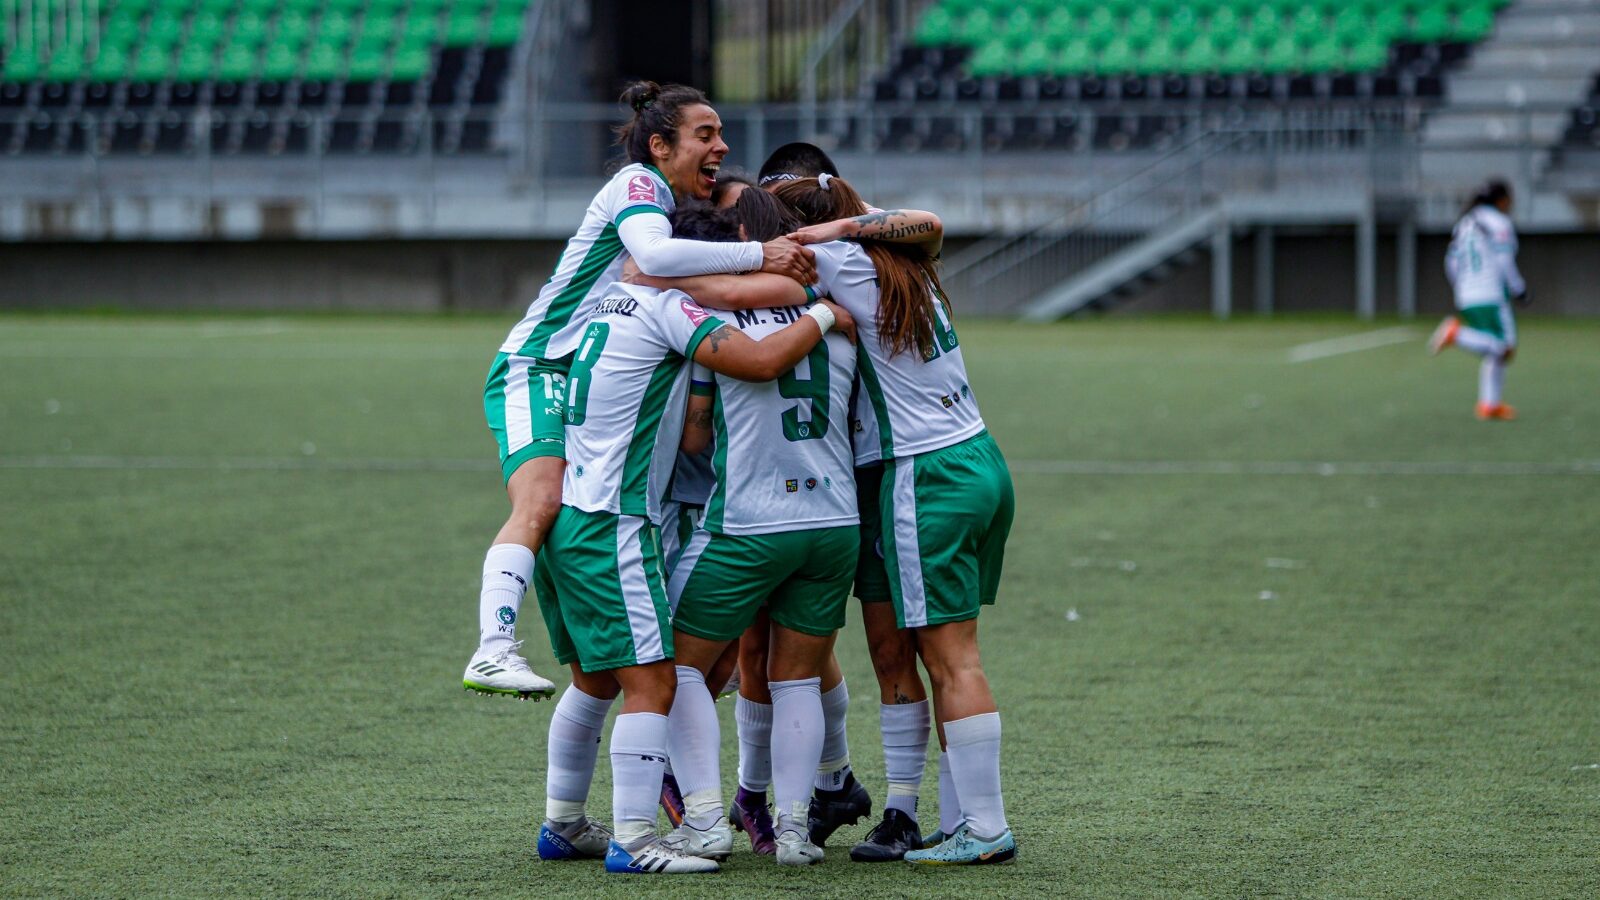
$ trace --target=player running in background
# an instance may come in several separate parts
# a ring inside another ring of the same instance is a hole
[[[858,365],[876,417],[867,427],[877,435],[885,464],[881,494],[884,552],[894,610],[900,627],[914,630],[918,653],[932,681],[935,715],[962,822],[938,845],[905,853],[907,863],[978,864],[1010,861],[1017,847],[1005,817],[1000,771],[1001,722],[978,653],[977,620],[981,607],[995,602],[1007,538],[1014,513],[1014,492],[1006,463],[980,417],[934,264],[928,257],[880,243],[816,243],[820,289],[856,315],[859,336]],[[838,238],[839,219],[867,214],[866,206],[844,180],[822,176],[779,183],[774,192],[815,230],[801,240]]]
[[[1481,419],[1513,419],[1516,411],[1502,400],[1505,369],[1514,356],[1517,343],[1516,328],[1509,300],[1526,303],[1529,291],[1516,265],[1517,239],[1511,220],[1512,196],[1507,184],[1498,180],[1491,182],[1474,198],[1455,227],[1446,259],[1446,272],[1453,287],[1458,313],[1443,320],[1430,339],[1430,351],[1435,354],[1452,345],[1481,357],[1476,415]]]
[[[518,651],[515,630],[521,602],[532,579],[535,555],[560,507],[564,457],[562,413],[567,372],[598,292],[619,278],[624,259],[631,256],[644,271],[665,276],[763,270],[808,280],[814,271],[809,252],[790,241],[711,244],[673,239],[667,218],[678,197],[708,197],[728,147],[722,139],[720,119],[698,89],[639,81],[628,88],[621,99],[633,109],[633,118],[617,131],[629,160],[593,199],[576,234],[569,240],[553,275],[499,349],[484,388],[485,413],[495,438],[512,511],[484,557],[480,595],[480,642],[463,675],[464,687],[478,692],[549,696],[555,685],[532,671]]]
[[[556,660],[570,667],[573,680],[551,720],[548,742],[547,807],[536,848],[543,860],[605,856],[607,871],[655,874],[716,871],[717,863],[688,853],[680,836],[657,837],[654,824],[667,752],[667,717],[675,692],[672,644],[658,530],[662,498],[682,433],[687,359],[715,371],[753,380],[769,380],[795,367],[835,323],[835,309],[825,301],[759,343],[728,326],[681,293],[618,283],[603,289],[585,326],[569,371],[565,411],[568,464],[562,486],[563,503],[542,550],[534,583]],[[602,729],[611,703],[620,691],[624,704],[612,730],[613,828],[608,830],[584,812]],[[849,315],[836,313],[844,328],[850,327]]]

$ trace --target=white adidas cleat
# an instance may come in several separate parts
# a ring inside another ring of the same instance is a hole
[[[824,850],[810,841],[806,835],[797,830],[789,829],[781,832],[776,838],[776,860],[779,865],[801,866],[819,863],[824,859]]]
[[[726,860],[732,852],[733,840],[731,827],[726,816],[722,816],[708,829],[697,829],[685,821],[669,834],[675,843],[680,842],[685,852],[697,857],[719,861]]]
[[[679,874],[712,873],[720,871],[720,865],[713,860],[701,858],[686,852],[684,841],[676,833],[653,839],[633,851],[628,851],[615,841],[611,841],[605,860],[605,870],[610,873],[637,874]]]
[[[522,642],[518,641],[500,650],[486,654],[481,648],[468,664],[463,677],[464,688],[484,694],[500,694],[515,695],[523,699],[549,697],[554,694],[556,684],[534,672],[523,657],[517,654]]]

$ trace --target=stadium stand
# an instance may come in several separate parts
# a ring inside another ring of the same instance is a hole
[[[1573,110],[1571,123],[1564,136],[1564,144],[1574,148],[1600,150],[1600,75],[1596,75],[1588,95],[1584,102]]]
[[[425,139],[444,154],[481,152],[490,148],[492,114],[504,95],[511,49],[522,34],[529,0],[114,0],[103,5],[96,29],[52,40],[48,22],[26,23],[7,39],[0,75],[0,154],[80,154],[88,144],[104,154],[193,152],[200,143],[214,154],[292,154],[314,149],[336,154],[406,152]]]

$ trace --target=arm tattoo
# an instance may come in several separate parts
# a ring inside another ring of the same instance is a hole
[[[712,411],[708,410],[698,410],[689,412],[688,421],[690,426],[699,429],[711,430],[713,423]]]
[[[707,339],[710,343],[712,353],[716,353],[721,342],[731,339],[733,332],[732,326],[723,325],[707,335]]]
[[[881,236],[881,239],[892,241],[921,234],[925,234],[934,231],[931,223],[923,222],[892,227],[885,230]]]

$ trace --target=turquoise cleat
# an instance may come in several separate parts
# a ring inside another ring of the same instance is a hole
[[[954,834],[935,846],[924,849],[907,852],[904,857],[905,862],[928,865],[980,865],[1009,863],[1015,859],[1017,851],[1015,839],[1009,829],[996,838],[987,841],[978,839],[966,825],[962,825]]]

